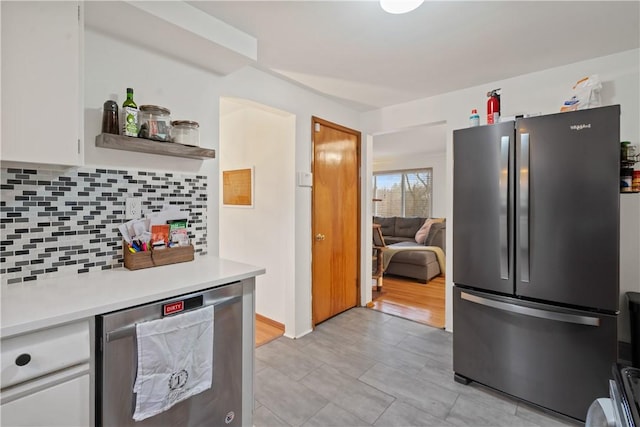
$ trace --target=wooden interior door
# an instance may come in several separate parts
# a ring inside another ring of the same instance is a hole
[[[356,305],[359,297],[360,211],[360,183],[359,174],[361,133],[314,117],[312,121],[313,147],[312,236],[313,241],[312,258],[312,302],[313,324],[317,324]]]

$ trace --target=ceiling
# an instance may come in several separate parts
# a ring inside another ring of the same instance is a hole
[[[415,11],[402,15],[391,15],[382,10],[377,1],[237,1],[188,1],[191,5],[256,38],[258,42],[256,67],[334,99],[358,111],[367,111],[431,96],[640,47],[640,1],[426,1]],[[374,137],[374,162],[409,153],[445,152],[445,126],[422,126]]]
[[[382,11],[377,1],[237,1],[188,1],[191,5],[256,38],[258,42],[257,67],[334,98],[361,112],[483,84],[604,55],[640,47],[640,1],[426,1],[415,11],[402,15],[392,15]]]

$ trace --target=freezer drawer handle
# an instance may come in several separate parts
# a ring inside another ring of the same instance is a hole
[[[464,292],[461,292],[461,298],[470,302],[475,303],[493,308],[518,314],[550,320],[589,326],[600,326],[600,319],[596,317],[574,315],[570,314],[544,310],[497,301],[481,297]]]
[[[132,324],[125,326],[121,327],[113,331],[107,332],[105,334],[107,342],[111,342],[119,339],[135,335],[136,328],[136,324]],[[206,300],[203,306],[208,306],[213,305],[217,308],[230,304],[238,300],[241,300],[242,296],[238,295],[236,296],[224,297],[210,300]]]

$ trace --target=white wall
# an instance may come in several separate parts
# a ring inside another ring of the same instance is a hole
[[[486,94],[490,89],[501,88],[502,114],[506,116],[515,114],[540,112],[545,114],[558,112],[562,103],[570,94],[572,85],[579,79],[587,75],[598,74],[603,82],[603,104],[621,104],[621,139],[638,143],[640,132],[640,71],[640,49],[628,51],[593,59],[462,90],[377,110],[362,115],[362,126],[368,133],[373,134],[436,122],[444,121],[447,125],[447,214],[448,220],[447,247],[452,248],[452,231],[455,226],[451,221],[452,203],[452,133],[454,129],[468,127],[468,113],[475,107],[481,112],[485,110]],[[639,235],[635,230],[628,234],[621,232],[621,253],[625,254],[621,259],[620,280],[621,302],[620,309],[623,314],[619,319],[620,330],[619,339],[628,341],[629,331],[623,295],[627,291],[640,291]],[[640,217],[639,204],[635,201],[640,195],[624,195],[622,218],[626,222],[637,222]],[[450,275],[447,279],[446,312],[446,330],[452,330],[452,306],[451,297],[452,283]],[[452,257],[447,257],[447,270],[452,272]],[[365,184],[370,185],[370,181],[365,180]],[[481,123],[487,123],[483,117]],[[625,198],[635,199],[630,201]]]
[[[93,140],[100,131],[102,104],[115,93],[120,106],[124,99],[126,87],[134,87],[134,98],[138,104],[151,104],[164,106],[170,109],[174,119],[191,119],[200,123],[201,146],[216,149],[217,157],[221,156],[219,142],[219,105],[221,97],[245,99],[295,115],[295,134],[294,171],[311,172],[311,117],[314,115],[350,128],[359,129],[359,113],[317,94],[248,66],[223,77],[88,29],[85,32],[85,152],[87,165],[95,165],[133,167],[148,170],[167,170],[205,175],[208,179],[209,194],[208,209],[208,252],[217,256],[219,239],[219,159],[202,161],[96,148]],[[285,323],[288,335],[299,337],[311,331],[311,189],[307,187],[295,187],[294,226],[295,255],[288,262],[296,267],[294,282],[285,284],[285,306],[292,308],[285,313]],[[367,247],[363,244],[362,259],[367,260]],[[362,223],[367,225],[366,214],[363,208]]]
[[[84,145],[86,166],[105,166],[133,168],[144,170],[162,170],[200,174],[208,177],[209,203],[207,214],[208,240],[208,253],[218,255],[218,230],[217,205],[218,195],[217,160],[199,160],[99,148],[95,148],[95,136],[100,133],[103,102],[111,98],[121,106],[126,96],[126,87],[134,88],[134,99],[138,106],[148,104],[163,106],[170,109],[172,119],[194,120],[200,124],[200,139],[202,147],[216,150],[218,156],[218,95],[220,78],[213,74],[131,45],[87,29],[85,30],[84,73],[85,138]]]
[[[224,90],[220,95],[249,100],[294,114],[296,118],[295,172],[311,172],[312,145],[311,124],[311,117],[315,116],[354,129],[360,129],[358,113],[330,100],[250,67],[246,67],[223,78]],[[286,292],[286,305],[295,309],[291,311],[292,319],[284,319],[288,335],[299,337],[311,331],[311,188],[297,186],[295,190],[295,258],[290,261],[296,265],[294,282]],[[366,245],[361,246],[361,259],[365,260],[371,257]],[[367,219],[364,208],[361,221],[365,225]],[[363,293],[363,301],[366,297],[367,286]],[[370,300],[371,289],[368,290]],[[295,327],[289,329],[289,324]]]
[[[220,154],[219,159],[220,171],[254,168],[254,199],[252,208],[220,205],[219,212],[220,225],[219,234],[220,257],[247,263],[266,267],[266,274],[256,278],[256,312],[271,319],[284,324],[287,317],[285,311],[294,309],[285,305],[285,291],[292,288],[295,276],[294,253],[295,171],[295,116],[285,113],[222,98],[221,102],[220,135]],[[221,178],[220,194],[223,195]]]
[[[422,152],[411,155],[405,155],[387,158],[380,160],[374,160],[373,165],[373,171],[377,172],[424,168],[432,168],[433,174],[432,217],[445,217],[447,212],[447,194],[446,153],[426,153]]]

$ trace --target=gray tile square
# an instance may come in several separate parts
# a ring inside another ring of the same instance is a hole
[[[281,426],[285,427],[289,427],[291,426],[274,414],[268,409],[264,406],[261,406],[255,410],[253,416],[253,427],[277,427]]]
[[[323,365],[302,379],[300,382],[332,402],[337,405],[355,415],[368,423],[373,423],[387,408],[395,399],[393,396],[384,393],[377,389],[343,374],[337,370],[325,365]]]
[[[349,412],[331,403],[329,403],[310,419],[302,425],[305,427],[326,427],[365,426],[371,425],[358,418]]]
[[[532,422],[540,426],[549,427],[560,427],[579,426],[583,424],[575,420],[548,412],[546,412],[536,407],[519,402],[517,407],[516,414],[519,417]]]
[[[279,371],[295,380],[298,380],[308,374],[324,362],[291,346],[283,343],[282,339],[279,339],[257,348],[255,352],[256,359],[269,366]]]
[[[265,368],[261,372],[256,374],[255,391],[255,398],[267,409],[280,419],[293,426],[298,426],[304,423],[314,415],[322,408],[330,402],[317,393],[273,368]]]
[[[350,349],[334,345],[331,341],[326,339],[321,335],[317,335],[317,339],[305,346],[301,351],[323,361],[326,364],[338,370],[344,374],[356,378],[360,376],[368,369],[378,362],[362,353],[357,352]]]
[[[398,400],[393,403],[378,419],[374,424],[375,426],[386,427],[429,426],[445,427],[452,426],[452,424],[419,409],[405,402]]]
[[[515,427],[540,427],[535,423],[516,416],[514,409],[514,413],[505,412],[500,408],[493,407],[485,403],[466,395],[460,395],[456,401],[448,416],[446,417],[446,421],[454,425],[460,426]]]
[[[447,417],[459,394],[448,390],[428,381],[415,377],[404,372],[381,363],[378,363],[361,376],[360,380],[386,393],[404,401],[415,407],[443,420]]]

